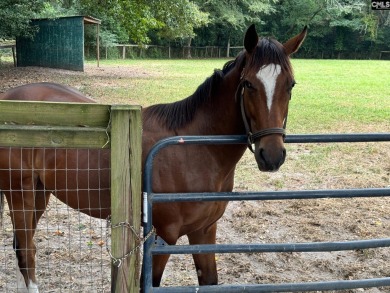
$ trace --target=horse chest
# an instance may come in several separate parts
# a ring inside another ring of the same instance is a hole
[[[202,229],[206,229],[217,221],[223,214],[227,206],[228,202],[183,202],[181,203],[176,203],[160,204],[156,205],[153,211],[154,224],[156,225],[158,235],[162,237],[164,240],[169,241],[171,235],[175,235],[176,238]]]

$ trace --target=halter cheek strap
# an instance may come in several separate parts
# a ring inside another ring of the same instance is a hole
[[[243,84],[241,83],[238,89],[239,93],[240,105],[241,113],[245,128],[248,139],[247,143],[248,147],[253,154],[254,152],[252,145],[256,142],[255,141],[260,139],[265,136],[275,134],[280,134],[283,136],[283,140],[285,139],[286,131],[285,131],[287,123],[287,115],[286,118],[285,117],[283,128],[268,128],[252,133],[251,130],[246,114],[245,110],[244,101],[244,91],[245,89]]]

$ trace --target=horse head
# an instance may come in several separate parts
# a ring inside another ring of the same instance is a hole
[[[242,115],[248,138],[248,146],[254,153],[258,166],[261,171],[277,171],[285,161],[286,151],[284,145],[285,130],[287,119],[288,108],[292,89],[295,83],[289,56],[297,51],[303,42],[307,32],[306,26],[301,33],[282,44],[271,38],[259,38],[255,29],[254,24],[248,28],[244,39],[245,55],[245,66],[242,72],[240,86],[237,91],[237,95],[240,101]],[[254,143],[255,149],[251,148]]]

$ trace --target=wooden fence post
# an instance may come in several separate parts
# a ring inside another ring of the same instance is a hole
[[[121,259],[119,268],[117,263],[112,262],[112,287],[111,291],[116,293],[135,292],[139,292],[140,282],[140,252],[137,248],[140,244],[138,238],[140,234],[141,207],[141,114],[139,106],[118,106],[111,106],[111,221],[111,252],[114,258]],[[121,258],[133,250],[135,251],[123,260]]]
[[[125,59],[126,55],[126,47],[124,44],[122,47],[122,59]]]

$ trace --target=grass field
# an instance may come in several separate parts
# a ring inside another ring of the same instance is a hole
[[[379,131],[390,128],[390,82],[389,78],[390,66],[390,61],[332,60],[292,60],[297,84],[293,91],[293,97],[290,107],[288,129],[293,133],[314,132]],[[214,69],[220,69],[227,60],[127,60],[103,61],[101,66],[120,66],[127,65],[142,70],[150,75],[134,78],[129,81],[124,80],[120,83],[128,82],[131,92],[121,89],[116,89],[115,93],[121,101],[129,97],[132,102],[137,102],[144,106],[156,103],[170,102],[181,99],[191,94],[204,79],[212,74]],[[109,87],[101,88],[87,89],[92,96],[110,95],[114,90]]]
[[[293,60],[298,84],[294,94],[294,99],[291,105],[291,129],[295,132],[321,132],[335,131],[339,132],[354,131],[371,131],[369,124],[373,125],[378,123],[378,131],[390,128],[390,82],[388,76],[390,69],[390,62],[382,61],[317,60]]]

